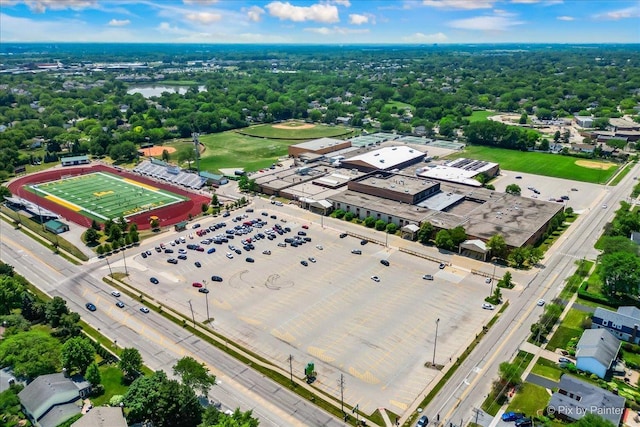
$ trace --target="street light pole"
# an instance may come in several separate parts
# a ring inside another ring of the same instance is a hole
[[[193,325],[194,329],[196,325],[195,321],[195,318],[191,301],[192,300],[188,300],[188,304],[189,303],[192,316]]]
[[[209,313],[208,296],[208,292],[205,292],[206,309],[207,317],[207,321],[208,323],[210,318]],[[207,289],[207,285],[206,280],[203,280],[203,282],[205,289]]]
[[[107,263],[110,273],[110,276],[113,277],[113,274],[111,269],[110,264],[108,260],[108,256],[106,255],[105,254],[105,259]]]
[[[123,259],[125,270],[125,275],[128,275],[128,271],[126,263],[125,250],[124,248],[122,251]]]
[[[438,318],[437,317],[436,324],[435,336],[434,345],[433,358],[432,365],[435,366],[436,349],[437,345],[438,329],[438,327],[440,319]]]
[[[489,296],[490,298],[493,294],[493,284],[496,278],[495,273],[497,263],[493,259],[494,266],[492,278],[490,282],[490,292]]]

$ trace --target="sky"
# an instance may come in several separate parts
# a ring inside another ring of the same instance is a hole
[[[0,0],[0,42],[101,42],[152,43],[347,44],[365,43],[420,44],[484,43],[640,43],[640,0],[377,0],[288,0],[268,1],[246,0]]]

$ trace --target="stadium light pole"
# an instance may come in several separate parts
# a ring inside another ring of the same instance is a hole
[[[125,250],[123,247],[122,252],[123,258],[125,270],[125,275],[128,275],[128,271],[126,263]]]
[[[110,264],[108,260],[108,256],[106,255],[105,254],[105,259],[107,263],[109,271],[110,271],[110,277],[113,277],[113,274],[111,269]]]
[[[210,317],[209,313],[208,296],[208,292],[205,292],[206,311],[207,315],[207,324],[209,321]],[[207,289],[207,281],[205,280],[203,280],[204,288]]]

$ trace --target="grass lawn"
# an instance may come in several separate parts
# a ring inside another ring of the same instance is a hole
[[[621,351],[622,355],[622,359],[627,363],[631,362],[632,363],[638,366],[640,366],[640,354],[626,351],[623,348]]]
[[[588,316],[586,312],[574,309],[570,309],[560,326],[559,326],[547,345],[547,349],[553,351],[558,348],[566,348],[566,346],[571,339],[575,337],[579,337],[583,333],[582,323]]]
[[[238,133],[263,138],[283,139],[292,140],[309,140],[324,137],[340,137],[352,134],[354,130],[340,126],[331,126],[323,124],[312,124],[313,128],[303,129],[309,124],[302,122],[284,122],[276,125],[268,124],[262,124],[232,131]],[[300,124],[300,129],[293,126],[284,129],[273,126],[285,126],[295,123]]]
[[[562,370],[558,368],[555,362],[546,359],[540,358],[536,363],[533,368],[531,372],[534,374],[557,381],[559,381],[562,374]]]
[[[123,384],[123,378],[121,370],[115,365],[106,364],[100,367],[100,371],[103,387],[104,385],[104,393],[97,397],[91,399],[94,406],[100,406],[105,404],[115,395],[122,395],[126,393],[128,387]]]
[[[495,416],[502,405],[504,401],[505,397],[495,395],[493,387],[491,391],[486,398],[482,405],[482,409],[486,412],[490,414]],[[523,351],[519,351],[511,364],[519,367],[518,368],[517,376],[520,377],[535,355]]]
[[[488,120],[488,117],[498,114],[496,112],[492,111],[478,110],[480,111],[473,111],[471,116],[467,116],[463,118],[470,120],[468,121],[471,123],[479,121],[484,121]]]
[[[592,161],[594,162],[611,165],[607,170],[594,169],[580,166],[575,162],[583,159],[555,154],[528,152],[483,146],[467,146],[464,151],[450,155],[449,159],[464,157],[500,163],[501,170],[503,169],[579,181],[594,183],[606,183],[617,169],[617,165],[607,162]]]
[[[614,177],[609,184],[610,186],[614,186],[618,184],[629,172],[634,165],[635,167],[635,163],[629,163],[624,166],[624,168],[619,174]]]
[[[543,387],[533,384],[527,383],[523,383],[519,390],[508,406],[507,411],[521,412],[526,414],[528,416],[542,415],[543,410],[544,410],[549,402],[551,396]]]
[[[391,108],[395,106],[398,110],[409,108],[413,113],[415,109],[411,104],[404,103],[399,101],[391,100],[392,101],[388,101],[385,105],[385,110],[387,107]]]

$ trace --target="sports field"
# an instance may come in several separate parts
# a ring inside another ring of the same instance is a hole
[[[501,169],[521,172],[585,182],[605,184],[618,168],[617,164],[610,162],[572,157],[563,155],[534,152],[526,152],[482,146],[467,146],[464,151],[455,153],[447,157],[451,159],[463,157],[488,161],[499,163]]]
[[[294,140],[308,140],[325,137],[345,137],[352,134],[354,130],[341,126],[332,126],[321,124],[311,124],[295,121],[273,124],[263,124],[237,130],[236,132],[246,135],[264,138]]]
[[[59,180],[36,184],[32,184],[25,187],[28,191],[82,215],[101,222],[111,219],[130,216],[188,200],[187,198],[153,186],[105,172],[95,172],[89,174],[65,177]]]

